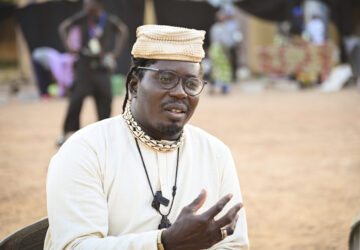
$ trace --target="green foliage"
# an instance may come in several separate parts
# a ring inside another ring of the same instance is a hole
[[[115,74],[111,76],[111,80],[112,90],[114,96],[123,94],[124,89],[125,81],[125,76],[121,74]]]

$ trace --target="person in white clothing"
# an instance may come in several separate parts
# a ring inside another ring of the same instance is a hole
[[[205,31],[177,27],[157,25],[144,25],[137,28],[137,40],[132,49],[132,65],[126,79],[126,95],[123,106],[124,114],[95,123],[80,130],[70,137],[51,160],[47,180],[47,204],[49,224],[44,249],[167,249],[249,249],[246,219],[238,179],[232,156],[228,147],[219,140],[199,128],[187,124],[198,104],[200,94],[205,84],[202,78],[201,61],[205,54],[202,47]]]
[[[326,41],[326,29],[324,21],[318,16],[316,15],[315,14],[306,26],[306,31],[308,34],[312,43],[316,45],[323,45]]]

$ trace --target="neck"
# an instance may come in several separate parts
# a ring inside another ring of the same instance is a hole
[[[145,133],[146,134],[152,138],[150,139],[154,139],[159,141],[162,140],[175,141],[181,136],[177,135],[165,135],[156,131],[153,131],[149,130],[140,123],[142,122],[138,122],[138,121],[134,116],[134,119],[142,129]]]
[[[134,119],[144,132],[153,139],[158,140],[162,140],[175,141],[179,140],[180,137],[182,133],[182,131],[178,132],[174,133],[176,132],[171,131],[171,129],[163,128],[158,128],[160,129],[158,130],[153,130],[146,128],[140,118],[139,120],[136,112],[134,112],[131,108],[131,112]],[[163,132],[159,131],[160,130],[164,131]]]
[[[182,145],[184,141],[184,137],[182,133],[176,137],[168,137],[161,134],[158,138],[157,133],[149,133],[148,130],[143,130],[144,126],[140,126],[140,123],[136,122],[130,110],[130,106],[127,105],[124,112],[123,116],[131,132],[135,137],[135,138],[151,148],[157,151],[163,152],[167,152],[175,150]],[[162,142],[158,140],[170,140],[175,141],[168,144]]]
[[[96,19],[100,18],[101,15],[103,11],[103,9],[95,9],[97,10],[93,10],[89,12],[90,19],[91,18],[96,18]]]

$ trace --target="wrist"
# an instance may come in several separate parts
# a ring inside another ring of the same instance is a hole
[[[160,250],[165,250],[165,247],[163,243],[163,238],[162,240],[163,232],[167,229],[161,229],[158,234],[157,239],[157,249]]]
[[[161,235],[161,241],[163,246],[165,250],[170,250],[171,248],[169,242],[169,236],[168,238],[169,233],[169,229],[165,230],[164,230]]]

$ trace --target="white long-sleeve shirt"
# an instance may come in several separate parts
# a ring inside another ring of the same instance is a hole
[[[75,133],[60,149],[50,162],[47,179],[47,203],[49,226],[45,241],[45,249],[137,249],[156,250],[158,229],[161,217],[151,205],[153,198],[135,141],[122,116],[117,116],[88,126]],[[242,201],[236,170],[230,151],[222,142],[200,129],[187,124],[184,128],[184,143],[180,148],[179,162],[177,182],[177,191],[172,209],[168,218],[173,224],[183,207],[192,202],[199,194],[202,189],[207,189],[207,199],[197,214],[204,212],[216,203],[220,198],[229,193],[234,194],[233,198],[217,218],[224,214],[235,204]],[[161,190],[163,195],[171,201],[171,194],[175,176],[177,154],[176,150],[168,153],[157,152],[139,142],[140,147],[154,192]],[[213,246],[211,249],[248,249],[247,228],[244,207],[239,212],[239,217],[234,234]],[[160,208],[163,214],[167,213],[170,206]]]

